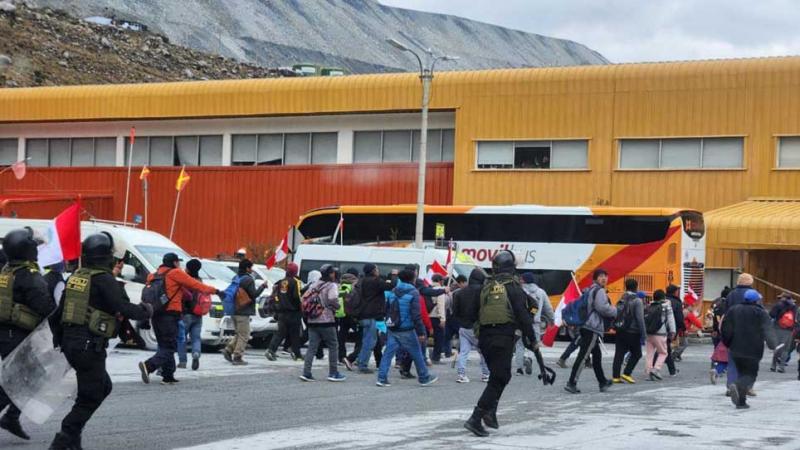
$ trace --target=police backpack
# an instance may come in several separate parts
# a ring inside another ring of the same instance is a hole
[[[507,290],[507,285],[514,282],[513,278],[501,281],[495,278],[491,278],[482,288],[480,296],[479,325],[483,326],[492,325],[500,325],[514,322],[514,316]]]

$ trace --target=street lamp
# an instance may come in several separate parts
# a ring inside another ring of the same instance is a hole
[[[418,60],[420,73],[419,77],[422,83],[423,90],[422,97],[422,112],[419,153],[418,187],[415,238],[415,245],[418,249],[423,247],[424,206],[425,198],[426,164],[427,152],[428,111],[430,95],[430,89],[436,63],[440,60],[445,61],[456,61],[459,57],[444,55],[436,56],[431,48],[423,50],[428,54],[426,60],[430,65],[426,66],[419,54],[398,41],[394,39],[387,39],[387,42],[394,47],[402,51],[411,53]]]

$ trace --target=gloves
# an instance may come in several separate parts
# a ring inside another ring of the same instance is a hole
[[[220,299],[223,299],[225,296],[224,292],[220,290],[218,290],[217,289],[216,294]]]
[[[147,313],[147,317],[148,319],[152,317],[154,311],[152,305],[143,302],[141,305],[145,310]]]
[[[527,336],[522,335],[522,340],[523,346],[529,350],[534,351],[538,350],[538,343],[535,339],[531,339]]]

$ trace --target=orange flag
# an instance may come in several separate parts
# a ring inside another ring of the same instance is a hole
[[[186,185],[190,181],[190,177],[188,173],[186,173],[185,168],[183,166],[176,182],[176,190],[180,192],[181,191],[183,190]]]
[[[150,172],[149,168],[145,165],[146,166],[143,166],[139,177],[142,181],[148,178]]]

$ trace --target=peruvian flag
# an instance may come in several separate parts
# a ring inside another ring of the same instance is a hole
[[[436,260],[434,260],[426,275],[426,280],[431,284],[433,275],[437,274],[447,278],[448,274],[447,269],[443,266]]]
[[[571,278],[569,283],[563,294],[561,299],[554,313],[554,319],[555,325],[560,327],[562,324],[562,310],[569,304],[580,298],[581,292],[577,282],[573,275]]]
[[[51,223],[48,228],[47,237],[47,242],[38,246],[38,262],[41,267],[45,267],[65,261],[79,259],[81,252],[80,217],[81,206],[80,202],[76,202],[58,215]]]
[[[287,258],[289,251],[288,243],[289,241],[289,234],[287,234],[276,249],[272,256],[266,261],[266,265],[269,270],[276,265],[275,264]]]
[[[690,286],[689,287],[688,285],[686,294],[684,296],[684,305],[687,306],[693,306],[699,299],[697,295]]]

